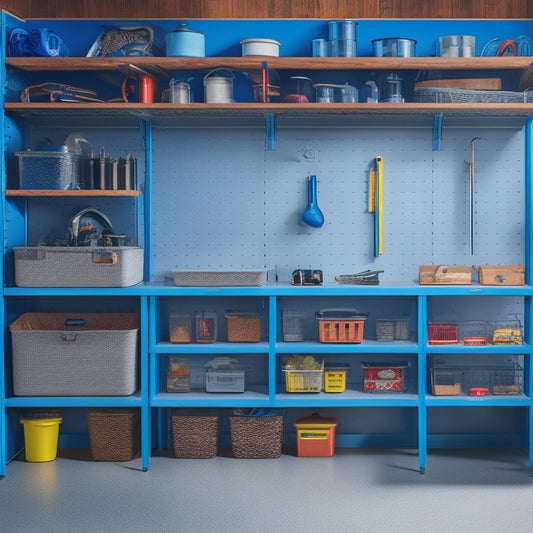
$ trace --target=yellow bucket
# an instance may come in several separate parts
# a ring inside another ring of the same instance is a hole
[[[24,427],[25,451],[25,457],[28,462],[43,462],[52,461],[56,459],[59,432],[59,428],[62,418],[44,418],[42,419],[21,419],[20,422]]]

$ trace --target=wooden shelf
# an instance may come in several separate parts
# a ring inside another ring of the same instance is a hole
[[[477,103],[381,103],[377,104],[361,103],[348,103],[320,104],[315,103],[295,104],[274,103],[270,104],[256,103],[210,104],[201,103],[183,104],[156,103],[150,104],[126,103],[17,103],[5,103],[5,111],[26,117],[45,118],[76,116],[96,118],[109,117],[133,117],[142,118],[192,116],[199,115],[262,115],[266,114],[279,115],[388,115],[434,115],[438,114],[455,115],[488,115],[527,116],[533,114],[533,103],[499,103],[495,104]]]
[[[130,190],[41,190],[19,189],[6,190],[6,196],[19,197],[51,197],[55,196],[62,197],[135,197],[140,195],[140,191]]]
[[[269,68],[284,70],[413,70],[492,70],[526,69],[533,61],[533,57],[520,56],[502,57],[447,58],[437,57],[384,58],[368,57],[340,58],[292,57],[217,57],[195,58],[159,57],[116,57],[111,58],[63,57],[53,58],[31,57],[6,57],[6,65],[26,71],[90,71],[129,70],[130,65],[147,68],[161,68],[168,71],[177,70],[199,70],[223,67],[240,70],[260,70],[263,61],[267,61]]]

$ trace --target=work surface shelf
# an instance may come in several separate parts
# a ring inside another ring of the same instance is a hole
[[[495,70],[526,69],[533,61],[533,57],[522,56],[518,57],[457,57],[453,58],[435,57],[354,57],[350,58],[336,57],[266,57],[207,57],[203,58],[165,57],[61,57],[52,58],[32,57],[6,57],[6,66],[13,67],[26,71],[80,71],[132,70],[131,65],[147,68],[153,67],[168,70],[207,70],[226,67],[231,69],[248,70],[261,69],[264,60],[270,68],[284,70],[418,70]]]
[[[333,103],[329,104],[313,103],[292,104],[288,103],[244,103],[222,104],[200,103],[181,104],[159,103],[144,104],[134,103],[30,103],[8,102],[4,106],[6,112],[29,118],[88,117],[92,118],[135,117],[144,119],[211,115],[231,116],[236,115],[260,115],[268,114],[285,116],[290,115],[373,115],[377,114],[388,115],[434,115],[438,114],[455,115],[472,115],[491,116],[495,115],[512,116],[528,116],[533,114],[533,103],[376,103]]]

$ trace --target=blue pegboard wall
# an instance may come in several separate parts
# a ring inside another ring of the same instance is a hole
[[[368,268],[384,270],[381,280],[388,282],[417,280],[419,264],[518,264],[524,262],[524,134],[519,128],[444,128],[440,151],[433,151],[431,127],[322,127],[318,124],[313,127],[277,127],[275,151],[265,151],[265,131],[260,128],[156,128],[154,135],[154,218],[153,236],[156,278],[168,276],[173,269],[245,269],[268,268],[270,280],[288,281],[293,268],[322,268],[327,282],[333,281],[335,275],[354,273]],[[384,157],[383,216],[384,249],[382,257],[374,257],[374,215],[368,212],[369,170],[377,154]],[[301,216],[307,205],[307,177],[314,174],[318,179],[318,203],[326,221],[321,228],[312,228],[301,223]],[[476,177],[474,255],[470,255],[468,184],[471,140],[480,137],[475,146]]]

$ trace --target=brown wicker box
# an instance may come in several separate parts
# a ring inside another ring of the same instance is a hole
[[[276,458],[281,455],[281,451],[283,435],[283,416],[233,416],[229,417],[233,455],[237,458]]]
[[[231,313],[229,312],[225,314],[227,321],[227,334],[228,342],[260,342],[261,338],[261,317],[256,315],[255,313],[244,312],[240,313]]]
[[[129,461],[139,456],[140,452],[140,410],[136,408],[87,408],[87,416],[91,453],[94,461]]]
[[[172,409],[171,414],[171,422],[174,454],[176,458],[213,458],[217,455],[217,451],[219,420],[218,414],[210,412],[202,414],[191,414],[187,411],[180,409]]]

